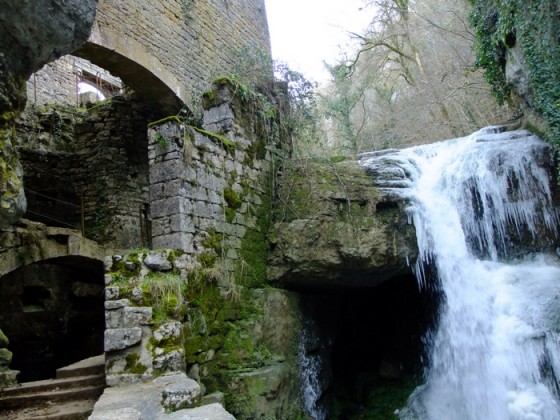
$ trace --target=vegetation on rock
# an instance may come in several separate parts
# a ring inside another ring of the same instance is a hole
[[[515,0],[499,2],[487,0],[469,0],[473,6],[471,21],[476,29],[476,41],[475,46],[477,65],[485,70],[485,76],[492,87],[492,91],[499,101],[512,101],[512,85],[506,80],[505,67],[508,50],[518,45],[522,53],[533,98],[522,98],[544,118],[550,130],[542,133],[558,145],[560,141],[560,73],[558,69],[560,65],[560,6],[556,0],[541,0],[528,2],[520,0]]]

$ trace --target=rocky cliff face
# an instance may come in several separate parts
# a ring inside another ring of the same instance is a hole
[[[272,237],[272,248],[268,274],[271,282],[291,289],[320,291],[335,288],[373,287],[395,276],[410,273],[410,268],[417,256],[417,251],[414,227],[408,222],[404,209],[406,203],[396,201],[380,192],[363,170],[354,161],[334,164],[305,163],[297,166],[286,172],[280,181],[278,192],[278,204],[275,216],[277,220]]]
[[[25,199],[22,182],[22,170],[12,143],[14,119],[23,110],[26,100],[26,79],[45,64],[65,54],[72,52],[87,39],[94,19],[97,0],[77,1],[49,0],[40,2],[28,0],[21,1],[11,0],[2,0],[0,4],[0,37],[3,41],[0,47],[0,227],[9,225],[18,219],[25,210]]]

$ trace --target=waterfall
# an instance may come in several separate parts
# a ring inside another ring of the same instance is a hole
[[[551,161],[549,147],[537,137],[524,130],[504,132],[498,127],[488,127],[467,137],[403,150],[362,154],[358,159],[368,172],[376,175],[377,185],[387,194],[397,195],[408,203],[407,212],[416,229],[419,253],[415,271],[420,287],[431,287],[424,273],[425,266],[436,273],[444,302],[439,309],[438,324],[426,339],[430,358],[425,373],[425,383],[414,391],[400,417],[406,419],[435,420],[499,420],[560,419],[559,393],[560,359],[560,261],[550,252],[557,237],[558,212],[553,203],[550,174],[546,167]]]
[[[311,318],[305,317],[302,320],[302,335],[299,344],[298,365],[300,374],[302,401],[305,414],[314,420],[324,420],[328,417],[326,409],[320,402],[320,398],[328,386],[329,382],[329,371],[326,358],[320,349],[327,343],[321,343],[321,337],[318,335],[316,323]]]

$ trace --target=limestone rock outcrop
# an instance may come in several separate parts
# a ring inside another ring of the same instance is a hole
[[[336,288],[373,287],[395,276],[409,273],[417,255],[417,251],[414,227],[409,223],[404,210],[406,203],[381,192],[363,170],[354,162],[345,162],[334,164],[308,162],[286,172],[280,181],[272,244],[268,273],[270,282],[287,288],[301,290],[323,290]]]
[[[0,48],[0,227],[8,226],[20,218],[24,212],[26,205],[22,181],[22,170],[12,143],[14,119],[24,108],[26,101],[26,79],[45,64],[73,51],[86,41],[91,29],[95,15],[97,0],[64,0],[30,1],[3,0],[0,4],[0,37],[3,41]]]

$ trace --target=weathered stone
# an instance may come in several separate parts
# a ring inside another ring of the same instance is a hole
[[[110,287],[106,287],[105,290],[105,300],[110,301],[108,300],[113,300],[118,299],[119,295],[120,288],[117,286],[112,286]]]
[[[105,274],[104,277],[104,281],[105,285],[110,285],[114,281],[113,277],[109,274]]]
[[[107,301],[104,303],[106,311],[107,310],[113,310],[122,308],[130,305],[130,301],[127,299],[123,299],[119,300],[111,301]]]
[[[0,371],[0,387],[15,385],[17,382],[17,378],[20,372],[19,371],[11,370],[6,370],[4,371]]]
[[[136,263],[130,261],[126,261],[125,264],[125,268],[129,271],[134,271],[137,267]]]
[[[179,338],[181,335],[181,323],[177,321],[169,322],[165,323],[157,328],[154,332],[154,340],[160,341],[172,338]]]
[[[150,252],[146,257],[143,262],[145,266],[152,270],[157,271],[168,271],[173,268],[172,263],[169,261],[167,252]]]
[[[153,323],[152,316],[152,307],[125,307],[123,314],[123,328],[130,328],[145,325],[150,325]]]
[[[159,372],[184,372],[186,368],[186,364],[184,352],[181,348],[177,348],[177,349],[165,352],[163,349],[156,349],[156,354],[153,360],[153,368]]]
[[[4,368],[8,368],[12,360],[13,355],[11,351],[10,351],[6,348],[0,348],[0,369]]]
[[[201,398],[199,385],[193,380],[189,378],[183,373],[167,375],[159,377],[154,380],[154,385],[163,387],[162,398],[162,406],[168,411],[175,411],[189,407],[196,403]]]
[[[112,410],[107,410],[103,412],[94,414],[88,418],[91,420],[113,420],[117,419],[122,420],[143,420],[144,418],[142,412],[136,409],[129,407]]]
[[[221,404],[224,402],[224,398],[225,396],[223,392],[217,391],[203,396],[202,399],[202,404],[205,405],[217,403]]]
[[[123,318],[124,308],[120,308],[115,310],[105,310],[105,329],[112,329],[119,328],[123,326]]]
[[[208,419],[217,420],[235,420],[235,417],[226,411],[220,403],[213,403],[199,407],[177,411],[166,416],[165,419],[172,420],[179,420],[183,419],[196,420],[204,420]]]
[[[139,287],[134,287],[132,290],[132,300],[136,303],[141,303],[143,300],[143,294],[144,296],[143,290]]]
[[[124,349],[140,342],[142,337],[142,330],[138,326],[133,328],[121,328],[111,329],[105,330],[104,341],[104,350],[105,352]]]
[[[25,81],[34,71],[63,54],[74,50],[87,39],[93,21],[97,0],[78,1],[74,0],[63,2],[59,0],[49,0],[42,2],[22,2],[6,0],[0,9],[0,39],[11,40],[0,45],[0,113],[2,117],[0,123],[0,165],[2,172],[0,179],[0,229],[12,224],[22,216],[26,208],[26,200],[23,188],[23,171],[12,143],[12,129],[15,117],[23,110],[26,102],[25,93]]]
[[[397,275],[409,273],[417,255],[415,231],[404,210],[407,204],[403,199],[385,197],[383,192],[372,185],[372,181],[355,162],[345,162],[335,166],[315,164],[307,168],[306,177],[286,175],[280,191],[284,188],[292,188],[286,204],[286,221],[275,224],[274,249],[269,260],[268,275],[272,282],[295,288],[319,290],[336,287],[372,287]]]

